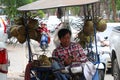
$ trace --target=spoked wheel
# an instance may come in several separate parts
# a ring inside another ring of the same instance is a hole
[[[38,79],[37,78],[37,77],[34,71],[31,70],[32,64],[33,63],[29,63],[26,65],[25,76],[25,80],[40,80]]]
[[[31,71],[30,74],[30,80],[40,80],[37,76],[35,72],[33,71]]]
[[[113,74],[114,80],[120,80],[120,71],[117,60],[116,58],[113,62]]]

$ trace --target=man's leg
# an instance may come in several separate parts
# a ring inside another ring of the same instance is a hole
[[[54,72],[57,79],[60,80],[68,80],[65,74],[63,74],[59,71],[55,72]],[[60,69],[61,67],[59,63],[55,61],[52,63],[52,68],[55,69]]]

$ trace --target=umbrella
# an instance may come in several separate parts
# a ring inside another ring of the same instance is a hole
[[[74,6],[78,6],[83,5],[90,4],[100,1],[98,0],[40,0],[33,2],[29,4],[22,6],[17,9],[20,11],[28,11],[33,10],[46,9],[54,8],[61,7],[65,7]]]

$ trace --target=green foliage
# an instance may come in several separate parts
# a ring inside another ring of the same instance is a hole
[[[5,10],[5,14],[8,15],[9,18],[13,18],[16,17],[16,16],[21,14],[22,13],[18,12],[17,8],[26,4],[30,3],[34,1],[37,1],[35,0],[4,0],[3,2],[6,7]]]
[[[32,18],[34,18],[38,16],[39,18],[43,18],[45,15],[45,13],[41,10],[37,10],[39,11],[32,11],[27,13],[28,16]]]
[[[120,5],[120,0],[116,0],[116,4],[117,10],[120,10],[120,6],[119,3]]]
[[[38,11],[38,16],[41,18],[43,18],[45,15],[43,11],[41,10]]]

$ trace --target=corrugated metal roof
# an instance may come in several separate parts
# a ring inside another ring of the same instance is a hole
[[[19,7],[18,10],[23,11],[35,10],[44,9],[48,9],[52,8],[61,7],[74,6],[82,5],[94,3],[100,1],[98,0],[40,0],[33,2],[29,4]]]

